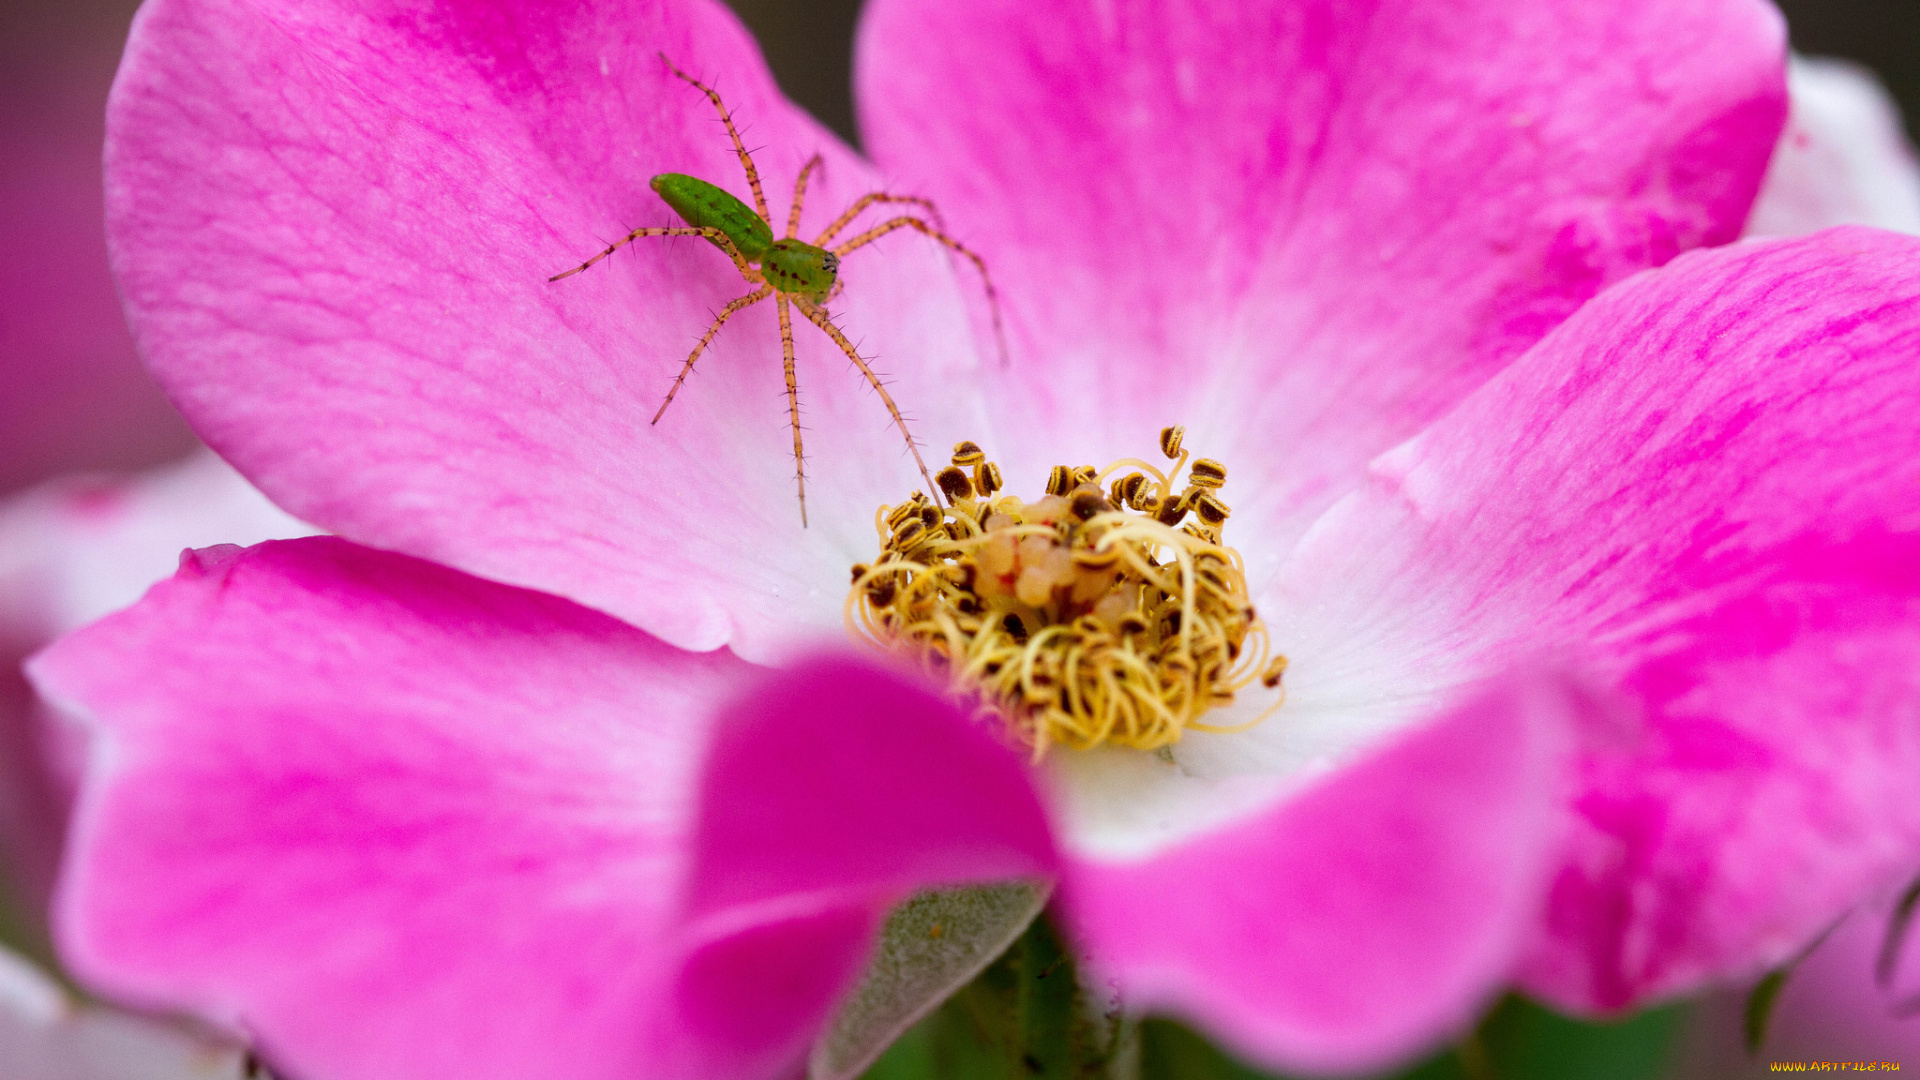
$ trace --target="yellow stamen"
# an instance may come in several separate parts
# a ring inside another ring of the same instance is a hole
[[[1248,598],[1243,560],[1219,535],[1231,511],[1217,494],[1226,481],[1226,466],[1206,458],[1195,460],[1184,490],[1175,485],[1188,458],[1181,428],[1163,430],[1160,449],[1175,463],[1167,473],[1131,457],[1105,467],[1055,466],[1047,480],[1047,494],[1032,504],[997,492],[1000,472],[974,442],[959,443],[938,482],[952,505],[937,507],[922,493],[875,512],[882,553],[873,565],[855,565],[845,615],[855,638],[913,654],[1040,756],[1053,744],[1083,750],[1108,743],[1147,751],[1168,748],[1187,731],[1238,731],[1269,716],[1279,701],[1248,724],[1223,729],[1198,720],[1254,683],[1278,689],[1287,659],[1270,653],[1268,637]]]

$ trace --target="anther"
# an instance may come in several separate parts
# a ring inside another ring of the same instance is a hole
[[[1002,488],[1003,483],[1000,471],[996,463],[986,462],[975,468],[975,484],[983,497],[991,496]]]
[[[889,532],[897,532],[909,518],[917,517],[919,508],[913,501],[902,503],[891,510],[886,517],[886,522]]]
[[[1098,475],[1099,470],[1090,465],[1084,465],[1072,469],[1073,486],[1092,483]]]
[[[1073,471],[1069,466],[1059,465],[1053,467],[1049,475],[1046,488],[1047,494],[1052,495],[1064,496],[1074,486]]]
[[[1217,489],[1224,485],[1227,476],[1225,466],[1211,459],[1201,458],[1194,460],[1189,467],[1189,482],[1194,485],[1210,489]]]
[[[1261,677],[1262,685],[1269,689],[1279,688],[1288,665],[1288,659],[1284,656],[1277,656],[1266,668]]]
[[[971,441],[962,441],[954,445],[951,460],[954,466],[965,469],[975,467],[985,461],[985,454],[977,444]]]
[[[1178,525],[1185,517],[1190,507],[1190,500],[1186,495],[1180,496],[1168,496],[1161,499],[1154,510],[1155,519],[1160,523],[1170,527]]]
[[[1184,435],[1184,426],[1176,425],[1161,430],[1159,439],[1161,451],[1169,459],[1178,458]]]
[[[1192,509],[1205,525],[1216,528],[1226,521],[1230,513],[1230,508],[1210,492],[1204,491],[1192,500]]]
[[[1069,510],[1076,517],[1083,521],[1089,520],[1097,514],[1113,509],[1097,488],[1088,485],[1076,489],[1069,502]]]
[[[974,492],[973,485],[964,471],[957,464],[942,470],[936,476],[936,481],[949,500],[956,501],[973,497]]]

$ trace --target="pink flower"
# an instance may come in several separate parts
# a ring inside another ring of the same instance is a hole
[[[1747,1055],[1742,1040],[1745,992],[1718,994],[1696,1004],[1674,1073],[1676,1080],[1724,1080],[1763,1073],[1771,1061],[1906,1062],[1920,1052],[1920,1020],[1913,1008],[1920,985],[1915,976],[1915,943],[1908,932],[1882,972],[1891,903],[1867,903],[1838,923],[1793,971],[1780,991],[1764,1044],[1757,1055]]]
[[[156,1021],[121,1014],[100,1006],[76,1003],[61,988],[7,949],[0,947],[0,1059],[9,1080],[245,1080],[242,1050],[203,1042]]]
[[[1824,58],[1793,57],[1789,66],[1791,114],[1746,227],[1748,236],[1790,236],[1843,224],[1862,224],[1920,234],[1920,165],[1904,133],[1899,110],[1886,90],[1869,73],[1848,62]]]
[[[1235,542],[1289,675],[1286,707],[1248,733],[1187,736],[1171,755],[1058,753],[1036,774],[911,677],[806,651],[835,638],[848,565],[872,556],[871,513],[916,483],[883,414],[824,341],[801,338],[814,527],[798,528],[766,307],[739,315],[659,427],[643,424],[710,310],[744,290],[705,244],[645,246],[575,280],[544,281],[656,207],[647,178],[671,169],[745,190],[707,108],[655,55],[719,83],[777,193],[820,151],[809,229],[882,178],[777,96],[740,28],[709,3],[266,7],[241,0],[158,0],[138,22],[110,115],[110,230],[137,337],[196,430],[290,512],[346,536],[203,553],[136,607],[68,638],[36,661],[41,689],[99,724],[60,908],[69,962],[107,992],[241,1024],[303,1077],[769,1076],[791,1067],[855,977],[881,914],[915,887],[1036,876],[1057,880],[1068,926],[1131,1006],[1179,1010],[1256,1059],[1315,1071],[1364,1068],[1416,1052],[1452,1030],[1511,977],[1571,1008],[1613,1009],[1778,959],[1917,861],[1920,813],[1900,794],[1916,763],[1912,435],[1920,244],[1861,228],[1675,256],[1738,236],[1783,118],[1780,27],[1765,4],[1282,3],[1055,6],[876,0],[866,14],[859,74],[868,144],[896,190],[935,198],[954,232],[986,255],[1006,304],[1013,363],[984,359],[974,286],[927,244],[883,244],[848,257],[837,315],[887,366],[930,443],[978,439],[1023,491],[1051,465],[1139,454],[1168,422],[1232,469]]]
[[[131,603],[177,566],[180,549],[225,541],[251,542],[312,532],[271,505],[218,458],[203,450],[183,461],[133,477],[70,476],[47,482],[0,502],[0,868],[25,921],[42,931],[74,785],[79,773],[80,749],[67,726],[48,716],[19,673],[19,661],[58,636]]]

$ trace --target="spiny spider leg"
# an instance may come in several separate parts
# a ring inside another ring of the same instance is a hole
[[[722,309],[690,354],[656,414],[650,423],[657,424],[686,378],[691,372],[697,359],[726,322],[737,312],[765,299],[775,291],[771,285],[765,285],[760,290],[732,301]]]
[[[797,237],[807,184],[811,173],[817,168],[824,168],[823,157],[817,153],[810,158],[801,171],[796,181],[794,196],[791,207],[786,234],[786,239],[793,239]]]
[[[874,192],[863,196],[852,204],[847,210],[814,240],[814,246],[824,246],[842,231],[857,215],[868,207],[877,204],[897,204],[917,206],[929,214],[940,229],[945,230],[944,221],[937,207],[932,201],[919,197],[895,195],[883,192]]]
[[[550,277],[548,281],[553,282],[584,271],[612,254],[620,248],[636,239],[645,237],[704,236],[716,243],[724,250],[743,274],[752,277],[754,271],[726,234],[718,228],[708,227],[649,227],[636,229],[578,266]]]
[[[908,216],[890,219],[832,248],[834,254],[842,257],[901,228],[912,228],[935,240],[952,251],[971,261],[981,275],[991,310],[993,327],[1003,366],[1009,363],[1009,354],[1004,334],[997,294],[984,261],[981,257],[957,241],[920,219]]]
[[[715,107],[729,135],[746,174],[755,202],[755,206],[762,220],[770,222],[771,218],[758,173],[725,106],[716,91],[678,69],[663,51],[660,55],[662,60],[674,74],[705,94]]]
[[[792,301],[806,317],[828,335],[864,376],[886,406],[923,476],[936,505],[942,505],[942,489],[937,485],[918,451],[917,445],[901,412],[881,381],[823,309],[796,295]],[[796,420],[796,447],[799,438]]]
[[[785,379],[793,437],[799,500],[803,528],[807,527],[804,479],[804,462],[800,421],[798,409],[794,343],[787,293],[775,292],[782,342]]]

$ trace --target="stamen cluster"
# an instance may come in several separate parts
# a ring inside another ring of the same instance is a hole
[[[1188,730],[1225,731],[1197,720],[1256,681],[1277,688],[1287,660],[1269,656],[1267,636],[1249,600],[1241,556],[1220,540],[1230,510],[1219,496],[1227,468],[1210,458],[1193,460],[1183,488],[1176,482],[1188,459],[1180,426],[1161,432],[1160,450],[1175,463],[1167,473],[1142,459],[1122,459],[1103,468],[1055,466],[1037,502],[1000,494],[1001,472],[973,442],[961,442],[936,480],[950,504],[942,508],[921,491],[875,515],[883,551],[873,565],[854,565],[847,614],[852,631],[885,648],[904,648],[950,680],[955,692],[1003,719],[1009,731],[1038,758],[1053,744],[1081,750],[1108,743],[1144,750],[1168,748]]]

